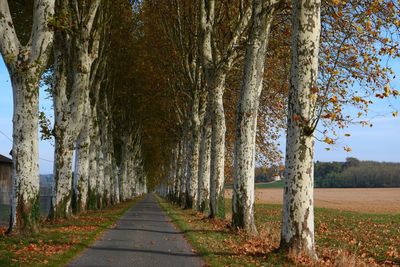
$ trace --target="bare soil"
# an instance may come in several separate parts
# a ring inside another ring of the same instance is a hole
[[[315,202],[317,207],[330,208],[342,210],[363,212],[372,213],[400,213],[400,188],[384,188],[362,189],[318,189],[314,189],[314,194]],[[283,189],[256,189],[256,203],[280,204],[282,203]],[[232,193],[232,189],[227,189],[225,192],[226,197],[231,198]]]

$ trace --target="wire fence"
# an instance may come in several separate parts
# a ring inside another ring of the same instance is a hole
[[[11,188],[0,188],[0,225],[7,225],[9,221],[11,208]],[[40,201],[39,199],[40,207],[40,212],[41,216],[46,217],[47,217],[50,211],[52,198],[53,196],[52,194],[53,190],[52,186],[45,185],[47,186],[41,186],[40,189]]]

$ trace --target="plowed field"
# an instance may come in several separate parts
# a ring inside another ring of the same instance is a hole
[[[318,189],[320,188],[314,190],[315,203],[317,207],[340,209],[341,210],[355,211],[377,213],[400,213],[400,188],[389,188],[357,189]],[[282,204],[283,189],[256,189],[256,203]],[[231,198],[232,190],[228,189],[226,192],[226,197]]]

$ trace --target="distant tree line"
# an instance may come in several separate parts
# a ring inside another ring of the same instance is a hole
[[[272,182],[283,178],[284,172],[284,166],[282,165],[274,165],[270,167],[256,167],[255,170],[255,182],[257,183],[261,183]]]
[[[379,162],[371,161],[361,161],[355,158],[347,158],[345,162],[316,162],[314,176],[316,187],[325,188],[354,188],[358,187],[365,188],[388,187],[400,187],[400,163]]]

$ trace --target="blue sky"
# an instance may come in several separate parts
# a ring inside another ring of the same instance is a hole
[[[0,132],[0,154],[4,155],[9,157],[9,153],[12,148],[12,143],[7,139],[12,137],[12,127],[13,105],[13,99],[12,94],[11,83],[8,72],[6,68],[2,59],[0,61]],[[52,173],[53,167],[53,163],[48,161],[53,161],[53,147],[50,141],[41,141],[39,147],[40,163],[39,161],[40,173],[43,174]],[[40,90],[40,108],[53,118],[51,109],[52,101],[48,99],[44,90]]]
[[[331,147],[330,151],[325,150],[327,145],[317,141],[316,143],[315,160],[324,161],[344,161],[346,157],[355,157],[361,160],[371,160],[393,162],[400,162],[400,117],[392,117],[390,114],[392,110],[387,106],[391,105],[398,110],[400,110],[400,99],[394,100],[381,100],[372,105],[370,111],[373,127],[363,127],[359,125],[350,126],[341,133],[351,133],[351,137],[344,137],[340,139],[338,145]],[[7,155],[11,149],[12,145],[6,136],[12,138],[12,119],[13,107],[12,92],[10,80],[7,70],[2,60],[0,62],[0,154]],[[49,141],[40,141],[39,150],[40,158],[40,173],[43,174],[51,173],[53,168],[52,159],[53,161],[53,144]],[[46,93],[42,89],[40,92],[40,108],[46,113],[49,118],[53,117],[51,100],[47,99]],[[397,78],[392,84],[393,87],[400,89],[400,83]],[[352,148],[352,152],[348,153],[343,150],[343,145],[347,145]],[[400,65],[396,61],[396,66],[393,66],[400,78]],[[281,138],[281,147],[284,151],[284,138]]]

